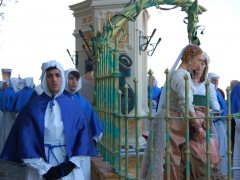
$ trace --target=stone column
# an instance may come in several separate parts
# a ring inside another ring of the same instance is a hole
[[[141,42],[142,36],[147,36],[147,23],[149,16],[147,10],[142,11],[134,22],[127,22],[123,24],[124,27],[128,34],[127,38],[119,44],[119,48],[120,54],[126,54],[133,60],[133,64],[131,68],[131,77],[127,78],[127,82],[134,90],[134,85],[133,81],[135,77],[138,81],[138,102],[137,100],[138,108],[138,116],[143,116],[148,113],[147,96],[147,53],[139,50],[139,46]],[[75,26],[74,34],[76,38],[76,50],[79,56],[79,68],[80,72],[84,72],[83,68],[85,63],[86,55],[83,50],[82,46],[82,42],[80,39],[78,31],[81,29],[84,33],[88,39],[88,32],[90,35],[90,25],[93,26],[95,31],[102,31],[103,24],[109,17],[111,15],[122,10],[129,0],[86,0],[86,1],[70,6],[76,21]],[[135,133],[135,122],[133,119],[129,124],[129,145],[134,147],[136,142]],[[141,136],[139,136],[140,147],[146,143],[145,139]],[[141,129],[141,134],[146,130],[145,125],[146,120],[139,123],[142,128],[143,124],[143,130]],[[131,116],[134,112],[134,109],[130,114]],[[121,129],[124,130],[124,128]]]

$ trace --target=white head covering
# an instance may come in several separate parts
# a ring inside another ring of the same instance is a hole
[[[37,95],[41,95],[43,92],[43,90],[40,83],[39,85],[35,86],[34,89],[37,94]]]
[[[18,91],[22,90],[25,86],[26,88],[26,83],[25,79],[23,79],[19,77],[18,79],[18,83],[17,87]]]
[[[44,64],[43,62],[41,67],[42,73],[39,79],[40,80],[42,81],[45,71],[47,68],[47,63],[49,62],[45,62]]]
[[[31,88],[35,87],[34,86],[33,78],[31,77],[26,77],[25,80],[26,87]]]
[[[66,79],[65,80],[66,84],[65,82],[65,87],[66,91],[70,92],[71,94],[71,92],[68,86],[68,76],[70,72],[78,72],[79,73],[77,69],[73,68],[71,68],[65,71],[65,77]],[[78,84],[76,90],[72,93],[74,93],[80,90],[82,86],[81,78],[79,78]]]
[[[206,61],[206,65],[205,70],[206,68],[204,76],[204,80],[206,80],[208,76],[208,72],[209,68],[210,59],[207,53],[205,52],[203,52],[205,61]]]
[[[42,64],[42,68],[41,83],[41,87],[44,93],[45,92],[48,96],[52,97],[52,95],[49,90],[47,85],[46,78],[46,71],[48,68],[55,67],[61,72],[62,78],[61,83],[61,87],[57,94],[53,97],[56,98],[58,96],[59,96],[63,93],[65,85],[65,81],[64,72],[62,65],[58,62],[54,60],[52,60],[47,62],[46,62]]]
[[[14,77],[13,77],[9,79],[9,86],[13,88],[14,89],[14,93],[15,92],[19,91],[18,86],[19,79]]]
[[[153,86],[157,86],[158,84],[157,80],[154,78],[153,82]]]
[[[160,98],[158,107],[157,112],[156,116],[157,115],[158,115],[162,109],[165,104],[166,106],[166,83],[165,81],[163,88],[162,87]],[[170,76],[172,75],[175,70],[178,66],[179,63],[186,48],[187,47],[189,47],[187,46],[191,44],[189,44],[185,46],[181,51],[172,67],[170,71]]]
[[[211,63],[210,62],[210,58],[206,52],[204,52],[204,56],[206,61],[207,61],[207,64]]]
[[[158,82],[154,76],[152,76],[153,82],[152,81],[152,86],[157,86],[158,84]],[[148,85],[149,87],[149,80],[150,82],[149,78],[150,78],[148,75],[147,79]]]
[[[220,76],[214,73],[208,73],[208,79],[211,80],[212,78],[216,78],[219,79],[220,77]]]

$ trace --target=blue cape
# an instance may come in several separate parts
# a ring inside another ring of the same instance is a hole
[[[218,89],[216,89],[217,97],[220,107],[223,111],[221,114],[222,116],[226,116],[227,112],[227,106],[225,101],[221,93]]]
[[[158,101],[159,98],[161,93],[161,89],[159,87],[155,86],[153,86],[152,89],[152,100]],[[150,98],[150,89],[148,86],[148,98]]]
[[[153,107],[153,110],[154,108],[156,112],[157,112],[159,101],[161,93],[161,89],[159,87],[155,86],[153,86],[152,89],[152,100],[156,102],[157,103],[156,106]],[[150,97],[150,88],[148,85],[148,100]]]
[[[231,113],[236,113],[240,112],[240,83],[239,83],[235,85],[231,92]]]
[[[14,106],[16,99],[16,95],[13,88],[11,87],[6,88],[3,92],[2,90],[1,97],[0,106],[1,110],[6,110],[10,112],[12,112],[14,110]]]
[[[24,88],[17,92],[16,95],[16,101],[14,107],[14,111],[19,112],[27,103],[30,99],[30,97],[31,97],[34,90],[33,89],[33,88],[24,87]]]
[[[43,94],[35,98],[27,104],[19,114],[14,125],[11,130],[11,131],[1,155],[1,159],[18,162],[21,162],[22,159],[33,158],[42,158],[46,160],[44,145],[44,121],[45,113],[48,103],[52,98],[43,93]],[[96,156],[97,152],[89,133],[83,113],[76,103],[74,101],[62,94],[55,99],[58,103],[61,109],[61,113],[63,122],[66,141],[66,146],[67,158],[80,155],[87,156]]]
[[[103,125],[101,121],[96,113],[87,99],[77,93],[71,93],[65,90],[64,89],[64,94],[72,99],[77,102],[79,106],[82,110],[87,120],[90,130],[90,132],[92,136],[93,137],[97,135],[98,135],[103,132]]]

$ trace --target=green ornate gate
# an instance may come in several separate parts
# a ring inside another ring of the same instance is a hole
[[[134,79],[134,87],[131,99],[129,96],[129,88],[128,84],[122,85],[120,79],[124,74],[120,70],[121,63],[119,61],[120,53],[118,48],[119,40],[116,35],[116,34],[123,30],[123,36],[127,35],[122,28],[123,24],[127,21],[134,21],[141,11],[152,6],[165,10],[159,6],[162,5],[173,5],[173,8],[179,7],[188,14],[184,21],[187,23],[187,29],[189,42],[193,44],[201,44],[197,36],[198,22],[198,15],[206,11],[206,9],[198,4],[197,0],[193,1],[189,0],[131,0],[122,11],[113,15],[105,22],[102,32],[98,32],[93,41],[94,60],[96,61],[96,108],[100,117],[103,121],[104,125],[104,135],[101,143],[98,144],[99,151],[103,157],[113,168],[115,172],[119,175],[119,179],[135,179],[140,180],[141,150],[139,143],[138,137],[141,136],[141,121],[146,118],[148,118],[150,122],[150,135],[149,140],[152,144],[152,123],[153,117],[151,111],[150,111],[148,116],[139,116],[138,107],[138,91],[137,87],[138,79]],[[134,121],[134,131],[136,140],[134,156],[135,169],[133,173],[128,167],[132,166],[130,159],[132,155],[129,151],[128,137],[129,135],[129,124]],[[227,116],[228,120],[228,133],[229,147],[231,146],[230,142],[231,124],[230,104],[228,100],[229,111]],[[209,146],[207,146],[207,153],[208,165],[206,170],[208,179],[210,179],[210,162],[209,164],[210,153]],[[209,123],[211,118],[208,110],[206,116],[208,130],[207,131],[207,140],[209,143]],[[187,179],[189,179],[189,150],[187,148]],[[129,112],[130,101],[133,102],[134,114],[129,116],[128,112]],[[167,126],[167,132],[169,135],[169,121],[170,117],[168,112],[167,114],[166,118]],[[169,162],[170,160],[168,153],[167,154],[167,173],[170,174]],[[231,169],[231,148],[228,153],[229,161],[229,169]],[[150,70],[149,75],[151,85],[152,73]],[[186,137],[187,147],[189,148],[189,143],[188,137]],[[185,115],[186,122],[189,123],[189,117]],[[169,137],[167,140],[167,149],[169,146]],[[229,171],[228,177],[231,178],[231,171]],[[152,162],[149,168],[154,168]],[[169,111],[169,107],[167,107],[167,112]],[[189,132],[187,128],[187,133],[189,136]],[[167,97],[169,97],[169,93],[167,93]],[[168,79],[168,72],[167,74],[167,81]],[[171,150],[169,148],[167,152]],[[150,103],[150,108],[152,108]]]

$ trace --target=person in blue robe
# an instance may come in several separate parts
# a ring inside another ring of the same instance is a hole
[[[0,81],[0,110],[2,109],[1,105],[2,107],[2,100],[3,86],[3,81]]]
[[[77,105],[82,109],[87,121],[89,130],[91,135],[91,137],[95,144],[101,140],[103,132],[103,125],[101,121],[89,102],[86,98],[78,94],[79,89],[81,89],[82,85],[80,78],[80,73],[76,70],[78,69],[71,68],[65,71],[65,76],[66,80],[64,94],[79,104]],[[91,165],[90,161],[90,157],[87,157],[84,162],[85,169],[84,174],[85,179],[91,179],[90,173]]]
[[[3,90],[2,89],[3,81],[0,81],[0,102],[2,102],[2,94]],[[0,103],[0,128],[2,125],[2,120],[3,114],[1,106],[2,103]]]
[[[225,99],[225,95],[224,91],[220,88],[218,87],[220,76],[215,73],[211,73],[213,72],[209,73],[208,72],[208,77],[209,81],[215,85],[216,89],[218,89],[218,90],[221,94],[223,98],[224,99]]]
[[[221,159],[220,167],[221,171],[224,175],[227,175],[228,169],[227,164],[228,160],[227,149],[228,151],[227,142],[227,125],[226,118],[224,117],[221,118],[213,119],[214,126],[216,130],[217,134],[218,141],[219,145],[219,151]],[[225,99],[224,91],[222,90],[218,87],[218,83],[220,76],[214,73],[208,73],[208,78],[210,82],[214,85],[217,97],[218,102],[220,106],[220,113],[217,112],[217,115],[224,116],[226,116],[227,112],[227,107]]]
[[[9,82],[7,81],[6,80],[3,84],[4,87],[2,91],[1,97],[2,97],[0,102],[0,106],[3,111],[12,111],[13,109],[13,108],[15,101],[16,97],[15,96],[15,92],[13,87],[11,86],[9,86]]]
[[[17,112],[18,112],[27,104],[31,97],[34,90],[33,89],[34,85],[33,80],[34,79],[29,77],[24,79],[25,83],[24,82],[24,87],[16,93],[16,101],[14,105],[14,111]]]
[[[0,105],[2,112],[2,117],[0,129],[0,153],[1,153],[6,141],[12,127],[14,123],[16,118],[16,114],[14,111],[14,105],[16,101],[16,97],[17,85],[18,79],[16,78],[11,78],[5,82],[4,85],[4,89],[2,93]]]
[[[232,146],[233,152],[233,167],[235,168],[239,168],[240,166],[240,117],[236,117],[232,123],[232,131],[231,129],[232,135],[232,142],[233,148]],[[232,88],[231,95],[231,114],[240,113],[240,83],[238,83]],[[239,179],[240,175],[240,171],[239,169],[233,171],[233,178],[235,179]]]
[[[153,77],[152,92],[152,105],[153,113],[154,115],[157,111],[158,102],[161,94],[161,90],[157,85],[157,80]],[[148,99],[150,99],[150,88],[148,85]]]
[[[76,69],[72,68],[71,68],[65,71],[65,73],[66,82],[65,87],[64,94],[72,99],[77,102],[79,106],[83,111],[86,117],[92,137],[96,142],[99,142],[101,139],[103,131],[103,125],[101,121],[91,105],[88,101],[87,99],[80,95],[79,95],[78,91],[80,90],[82,85],[80,79],[80,74]]]
[[[82,160],[87,156],[96,156],[97,152],[90,135],[85,117],[81,109],[77,103],[63,94],[65,83],[64,72],[61,64],[56,61],[49,61],[44,65],[41,81],[41,86],[44,92],[30,101],[20,112],[7,140],[0,158],[3,160],[18,162],[25,162],[29,168],[27,176],[27,179],[65,179],[80,179],[85,180],[83,175],[84,167],[82,164]]]
[[[153,78],[152,89],[152,96],[151,100],[152,104],[152,115],[155,116],[157,112],[159,99],[160,99],[161,91],[161,90],[157,85],[157,81],[154,76]],[[148,140],[149,132],[149,121],[147,118],[144,122],[143,120],[143,129],[142,136],[146,139],[144,140]],[[148,88],[148,100],[150,100],[150,83],[148,82],[149,83]],[[150,108],[150,105],[149,106]]]
[[[240,112],[240,83],[237,83],[233,88],[231,92],[231,111],[232,113],[236,113]]]

